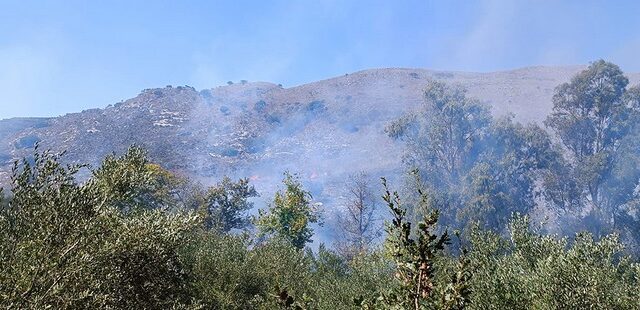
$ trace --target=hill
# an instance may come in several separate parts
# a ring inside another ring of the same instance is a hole
[[[68,162],[98,164],[103,157],[112,152],[123,152],[130,144],[137,144],[149,149],[151,159],[169,169],[198,179],[207,184],[226,174],[238,177],[251,177],[256,187],[268,197],[278,184],[284,170],[299,172],[303,180],[319,201],[330,203],[341,194],[341,186],[348,175],[363,169],[375,176],[382,175],[392,176],[401,171],[401,148],[385,135],[384,129],[388,122],[417,107],[422,101],[422,89],[429,78],[459,84],[467,88],[470,95],[490,105],[495,116],[510,113],[520,122],[541,122],[551,110],[551,99],[555,87],[579,71],[583,66],[564,67],[533,67],[501,72],[483,73],[450,72],[419,69],[372,69],[289,88],[263,82],[233,84],[199,91],[189,86],[170,87],[144,90],[134,98],[99,109],[93,109],[53,118],[27,118],[0,120],[0,181],[7,184],[13,160],[30,154],[34,143],[39,140],[43,147],[58,151],[66,150]],[[640,74],[630,74],[631,84],[640,82]]]

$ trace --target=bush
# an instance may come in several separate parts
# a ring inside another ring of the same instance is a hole
[[[589,233],[579,233],[571,242],[566,238],[558,239],[540,234],[529,229],[529,220],[525,217],[516,217],[510,224],[510,238],[506,239],[491,232],[483,232],[476,230],[472,235],[473,250],[470,255],[472,267],[475,272],[472,281],[472,309],[637,309],[639,296],[637,288],[640,266],[624,255],[623,248],[616,235],[607,236],[596,242]]]
[[[133,147],[123,156],[109,156],[85,183],[77,182],[75,176],[83,166],[61,165],[59,154],[37,151],[32,159],[15,163],[12,189],[7,197],[0,193],[0,307],[10,309],[168,309],[172,308],[223,309],[408,309],[638,309],[640,265],[627,255],[616,234],[596,240],[588,233],[581,233],[570,239],[544,235],[530,228],[528,218],[516,216],[510,223],[508,237],[475,228],[468,234],[472,251],[455,256],[445,249],[448,237],[437,228],[438,216],[431,200],[419,189],[419,207],[425,211],[416,228],[405,217],[405,204],[400,202],[400,196],[387,190],[383,196],[394,216],[389,226],[386,249],[373,248],[348,260],[322,245],[314,252],[304,247],[313,232],[306,225],[316,219],[308,204],[310,196],[292,175],[285,176],[286,189],[277,194],[270,213],[262,213],[263,229],[276,238],[255,238],[246,232],[240,235],[205,229],[204,219],[188,206],[148,208],[148,201],[176,204],[175,200],[165,199],[176,184],[168,172],[148,163],[144,151]],[[247,180],[236,184],[244,193]],[[215,194],[221,202],[228,198]]]
[[[128,214],[122,212],[117,202],[127,199],[126,195],[137,192],[138,183],[116,184],[117,190],[94,178],[83,184],[78,184],[74,177],[80,166],[64,166],[59,163],[59,155],[44,152],[35,154],[33,165],[25,160],[14,168],[12,197],[0,214],[0,267],[3,271],[0,276],[0,305],[4,308],[165,308],[190,301],[189,293],[185,285],[187,276],[177,252],[189,239],[192,231],[199,227],[199,220],[194,214],[186,213],[171,214],[157,210],[140,210]],[[129,158],[125,157],[113,161],[116,166]]]

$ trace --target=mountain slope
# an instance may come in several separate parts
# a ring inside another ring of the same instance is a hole
[[[401,149],[383,133],[388,122],[417,107],[422,101],[422,89],[429,78],[459,84],[467,88],[470,95],[490,104],[495,115],[511,113],[521,122],[541,122],[551,110],[551,98],[555,87],[585,67],[567,67],[534,67],[495,73],[440,72],[420,69],[379,69],[367,70],[286,89],[271,83],[242,83],[198,91],[190,87],[169,87],[145,90],[134,98],[100,109],[94,109],[49,119],[13,119],[0,121],[0,182],[7,183],[12,160],[31,154],[33,142],[40,141],[43,147],[57,151],[68,150],[67,161],[96,164],[109,152],[122,152],[131,144],[142,145],[148,149],[153,160],[172,170],[209,182],[225,174],[252,178],[258,189],[266,195],[274,190],[284,170],[299,172],[303,180],[319,200],[329,202],[341,193],[341,186],[347,175],[363,169],[374,175],[393,175],[400,171]],[[630,74],[632,84],[640,82],[640,74]]]

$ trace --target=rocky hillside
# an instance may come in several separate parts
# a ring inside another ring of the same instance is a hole
[[[147,147],[153,160],[172,170],[209,182],[225,174],[250,177],[267,198],[278,183],[284,170],[299,172],[304,181],[319,200],[330,203],[333,197],[326,193],[338,193],[347,175],[358,170],[368,170],[374,175],[393,175],[400,170],[400,148],[384,134],[384,127],[390,121],[421,104],[421,91],[427,80],[433,79],[460,84],[468,89],[471,95],[489,104],[496,115],[513,113],[520,122],[541,122],[551,109],[551,98],[555,86],[566,81],[584,67],[534,67],[502,72],[487,73],[440,72],[418,69],[381,69],[367,70],[286,89],[272,83],[241,83],[198,91],[191,87],[170,87],[143,90],[137,97],[99,109],[93,109],[54,118],[27,118],[0,120],[0,182],[7,184],[13,160],[30,154],[34,143],[39,140],[42,146],[57,151],[67,150],[68,161],[96,164],[108,153],[124,151],[131,143]],[[640,81],[640,74],[629,74],[633,85]]]

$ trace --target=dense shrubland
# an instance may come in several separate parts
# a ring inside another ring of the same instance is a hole
[[[15,163],[11,187],[0,199],[0,307],[11,309],[92,309],[101,308],[124,309],[523,309],[640,309],[638,254],[635,247],[640,235],[637,210],[640,195],[638,158],[640,89],[627,87],[628,82],[617,66],[599,60],[566,84],[558,87],[546,130],[536,125],[521,125],[508,118],[494,119],[483,105],[465,95],[464,90],[434,82],[426,86],[424,107],[388,126],[389,134],[403,142],[408,180],[394,192],[383,178],[384,192],[374,193],[364,174],[353,176],[345,188],[351,199],[339,228],[342,234],[336,245],[321,245],[314,252],[307,247],[314,233],[312,224],[321,221],[310,194],[296,174],[284,173],[283,185],[269,206],[253,217],[247,214],[257,193],[248,180],[226,178],[208,188],[149,162],[143,149],[132,147],[126,154],[106,157],[99,168],[61,164],[60,155],[36,149],[34,157]],[[548,212],[565,225],[533,222],[535,212]],[[383,234],[377,222],[380,208],[389,214]],[[89,179],[77,177],[82,170],[90,171]]]

